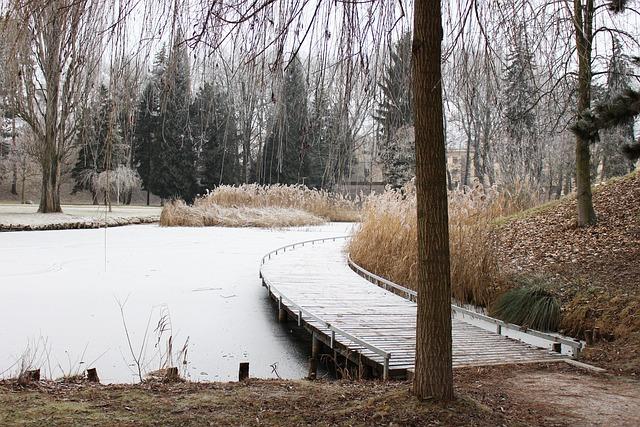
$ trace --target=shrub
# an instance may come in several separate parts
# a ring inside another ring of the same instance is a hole
[[[491,307],[489,314],[494,317],[500,318],[506,322],[512,323],[534,329],[544,331],[557,331],[560,321],[560,304],[557,298],[546,290],[543,286],[536,285],[534,286],[515,288],[510,290],[501,295]]]

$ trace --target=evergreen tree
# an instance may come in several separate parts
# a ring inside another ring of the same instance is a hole
[[[629,172],[633,167],[633,163],[622,154],[621,147],[625,145],[633,142],[634,138],[633,118],[628,118],[619,125],[611,129],[607,129],[600,132],[601,164],[601,177],[606,179],[611,177],[623,175]],[[607,82],[606,93],[601,102],[607,102],[630,88],[629,82],[630,70],[628,58],[623,54],[622,45],[618,39],[614,37],[613,42],[613,53],[609,63],[607,75]]]
[[[78,158],[72,170],[72,176],[75,182],[72,193],[84,190],[91,191],[93,203],[97,205],[98,199],[96,181],[99,174],[106,170],[111,170],[126,162],[126,149],[121,142],[120,128],[117,124],[111,123],[111,117],[115,108],[106,85],[101,85],[95,101],[82,111],[80,120],[81,124],[77,139],[79,147]]]
[[[326,155],[322,186],[323,188],[332,189],[338,184],[345,181],[345,179],[348,175],[350,166],[353,159],[353,148],[354,136],[349,125],[348,116],[349,112],[347,107],[340,102],[334,102],[330,111],[328,133],[328,149]]]
[[[161,81],[160,102],[161,104],[159,130],[162,154],[156,194],[164,199],[175,197],[181,198],[190,203],[195,197],[197,193],[195,154],[190,124],[190,108],[191,102],[190,81],[190,69],[187,49],[179,32],[175,40],[169,58],[167,68]]]
[[[407,145],[398,131],[403,129],[400,133],[404,135],[413,124],[413,106],[411,66],[411,33],[407,32],[403,35],[390,52],[390,63],[379,86],[382,92],[382,99],[373,118],[380,124],[380,136],[381,141],[380,154],[386,181],[395,186],[401,186],[415,174],[415,153],[412,140]]]
[[[194,139],[195,149],[198,154],[198,170],[199,184],[202,189],[212,189],[221,184],[237,184],[241,180],[238,148],[239,140],[236,118],[227,95],[210,83],[205,83],[198,92],[192,105],[192,132]]]
[[[149,204],[149,196],[151,192],[156,192],[158,188],[158,177],[160,173],[161,161],[160,157],[162,153],[159,134],[161,109],[160,100],[160,92],[161,82],[165,72],[167,59],[164,45],[155,58],[154,65],[151,78],[144,88],[136,116],[136,125],[134,133],[133,163],[142,181],[143,189],[147,191],[147,204]]]
[[[164,48],[157,56],[152,78],[144,91],[138,114],[138,125],[136,131],[137,141],[135,153],[136,166],[143,181],[144,188],[164,199],[181,198],[190,203],[196,197],[198,190],[196,179],[196,156],[190,121],[191,94],[190,89],[190,66],[186,47],[179,32],[167,57]]]
[[[325,173],[328,163],[328,159],[330,154],[332,122],[331,101],[324,86],[316,89],[310,115],[309,128],[310,151],[306,157],[308,176],[306,183],[309,187],[319,188],[324,187],[325,181]]]
[[[507,65],[503,76],[504,86],[502,97],[505,135],[506,139],[502,147],[503,151],[499,157],[499,161],[503,180],[511,184],[520,179],[527,177],[539,182],[541,178],[542,168],[542,160],[537,139],[537,120],[535,108],[536,91],[534,72],[536,68],[536,64],[528,44],[524,28],[519,28],[514,41],[510,46],[507,58]]]
[[[279,183],[290,184],[301,183],[307,177],[309,172],[305,165],[305,158],[310,148],[308,132],[307,86],[302,65],[298,59],[294,58],[286,69],[283,83],[274,123],[264,147],[261,166],[263,171],[262,175],[264,183]]]

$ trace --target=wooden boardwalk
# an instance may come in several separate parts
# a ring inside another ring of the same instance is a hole
[[[270,294],[291,317],[329,347],[353,360],[363,362],[374,368],[380,376],[403,377],[414,368],[415,352],[416,304],[381,288],[361,277],[349,268],[344,251],[345,239],[309,244],[272,255],[264,260],[261,270],[264,285],[269,289]],[[453,367],[546,361],[552,361],[565,357],[552,351],[536,348],[469,324],[453,316]],[[383,369],[387,358],[388,369]]]

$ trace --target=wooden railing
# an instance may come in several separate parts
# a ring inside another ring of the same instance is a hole
[[[547,341],[551,343],[551,347],[554,351],[561,352],[561,344],[570,348],[574,357],[578,356],[583,347],[583,343],[578,340],[547,333],[510,323],[452,304],[452,310],[455,314],[484,322],[494,326],[496,333],[501,335],[506,331],[512,331],[526,334]],[[417,302],[418,293],[414,291],[368,271],[354,262],[348,254],[347,260],[350,267],[357,273],[369,281],[387,290],[405,298],[411,301]]]
[[[389,376],[389,363],[392,356],[390,352],[386,351],[355,336],[324,320],[307,309],[300,306],[278,290],[276,286],[266,277],[262,273],[262,267],[260,267],[260,275],[263,286],[267,287],[270,293],[278,297],[279,309],[284,302],[291,311],[296,313],[297,317],[298,326],[302,326],[302,322],[305,317],[312,319],[322,325],[330,331],[330,346],[333,350],[336,340],[336,334],[345,338],[350,341],[367,349],[383,358],[383,379],[387,380]],[[347,239],[352,236],[339,236],[333,237],[309,240],[283,246],[268,253],[262,258],[262,266],[274,256],[296,248],[311,244],[312,245],[328,241],[335,241],[341,239]]]

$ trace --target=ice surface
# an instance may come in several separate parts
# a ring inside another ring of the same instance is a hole
[[[300,378],[306,374],[307,346],[292,338],[288,329],[275,321],[276,315],[258,278],[259,261],[264,253],[283,245],[303,240],[348,234],[352,224],[330,224],[323,226],[278,230],[243,228],[162,228],[155,225],[140,225],[106,229],[0,233],[0,373],[5,377],[15,373],[17,366],[12,366],[28,347],[35,354],[35,363],[48,376],[58,377],[84,368],[93,361],[103,382],[130,382],[136,380],[117,301],[127,301],[124,310],[134,346],[138,351],[151,314],[146,361],[146,370],[158,369],[158,362],[153,330],[159,318],[160,307],[165,303],[169,309],[173,336],[174,355],[189,336],[188,365],[184,367],[192,380],[236,380],[239,361],[250,361],[252,377],[274,378],[270,364],[276,363],[281,377]]]

